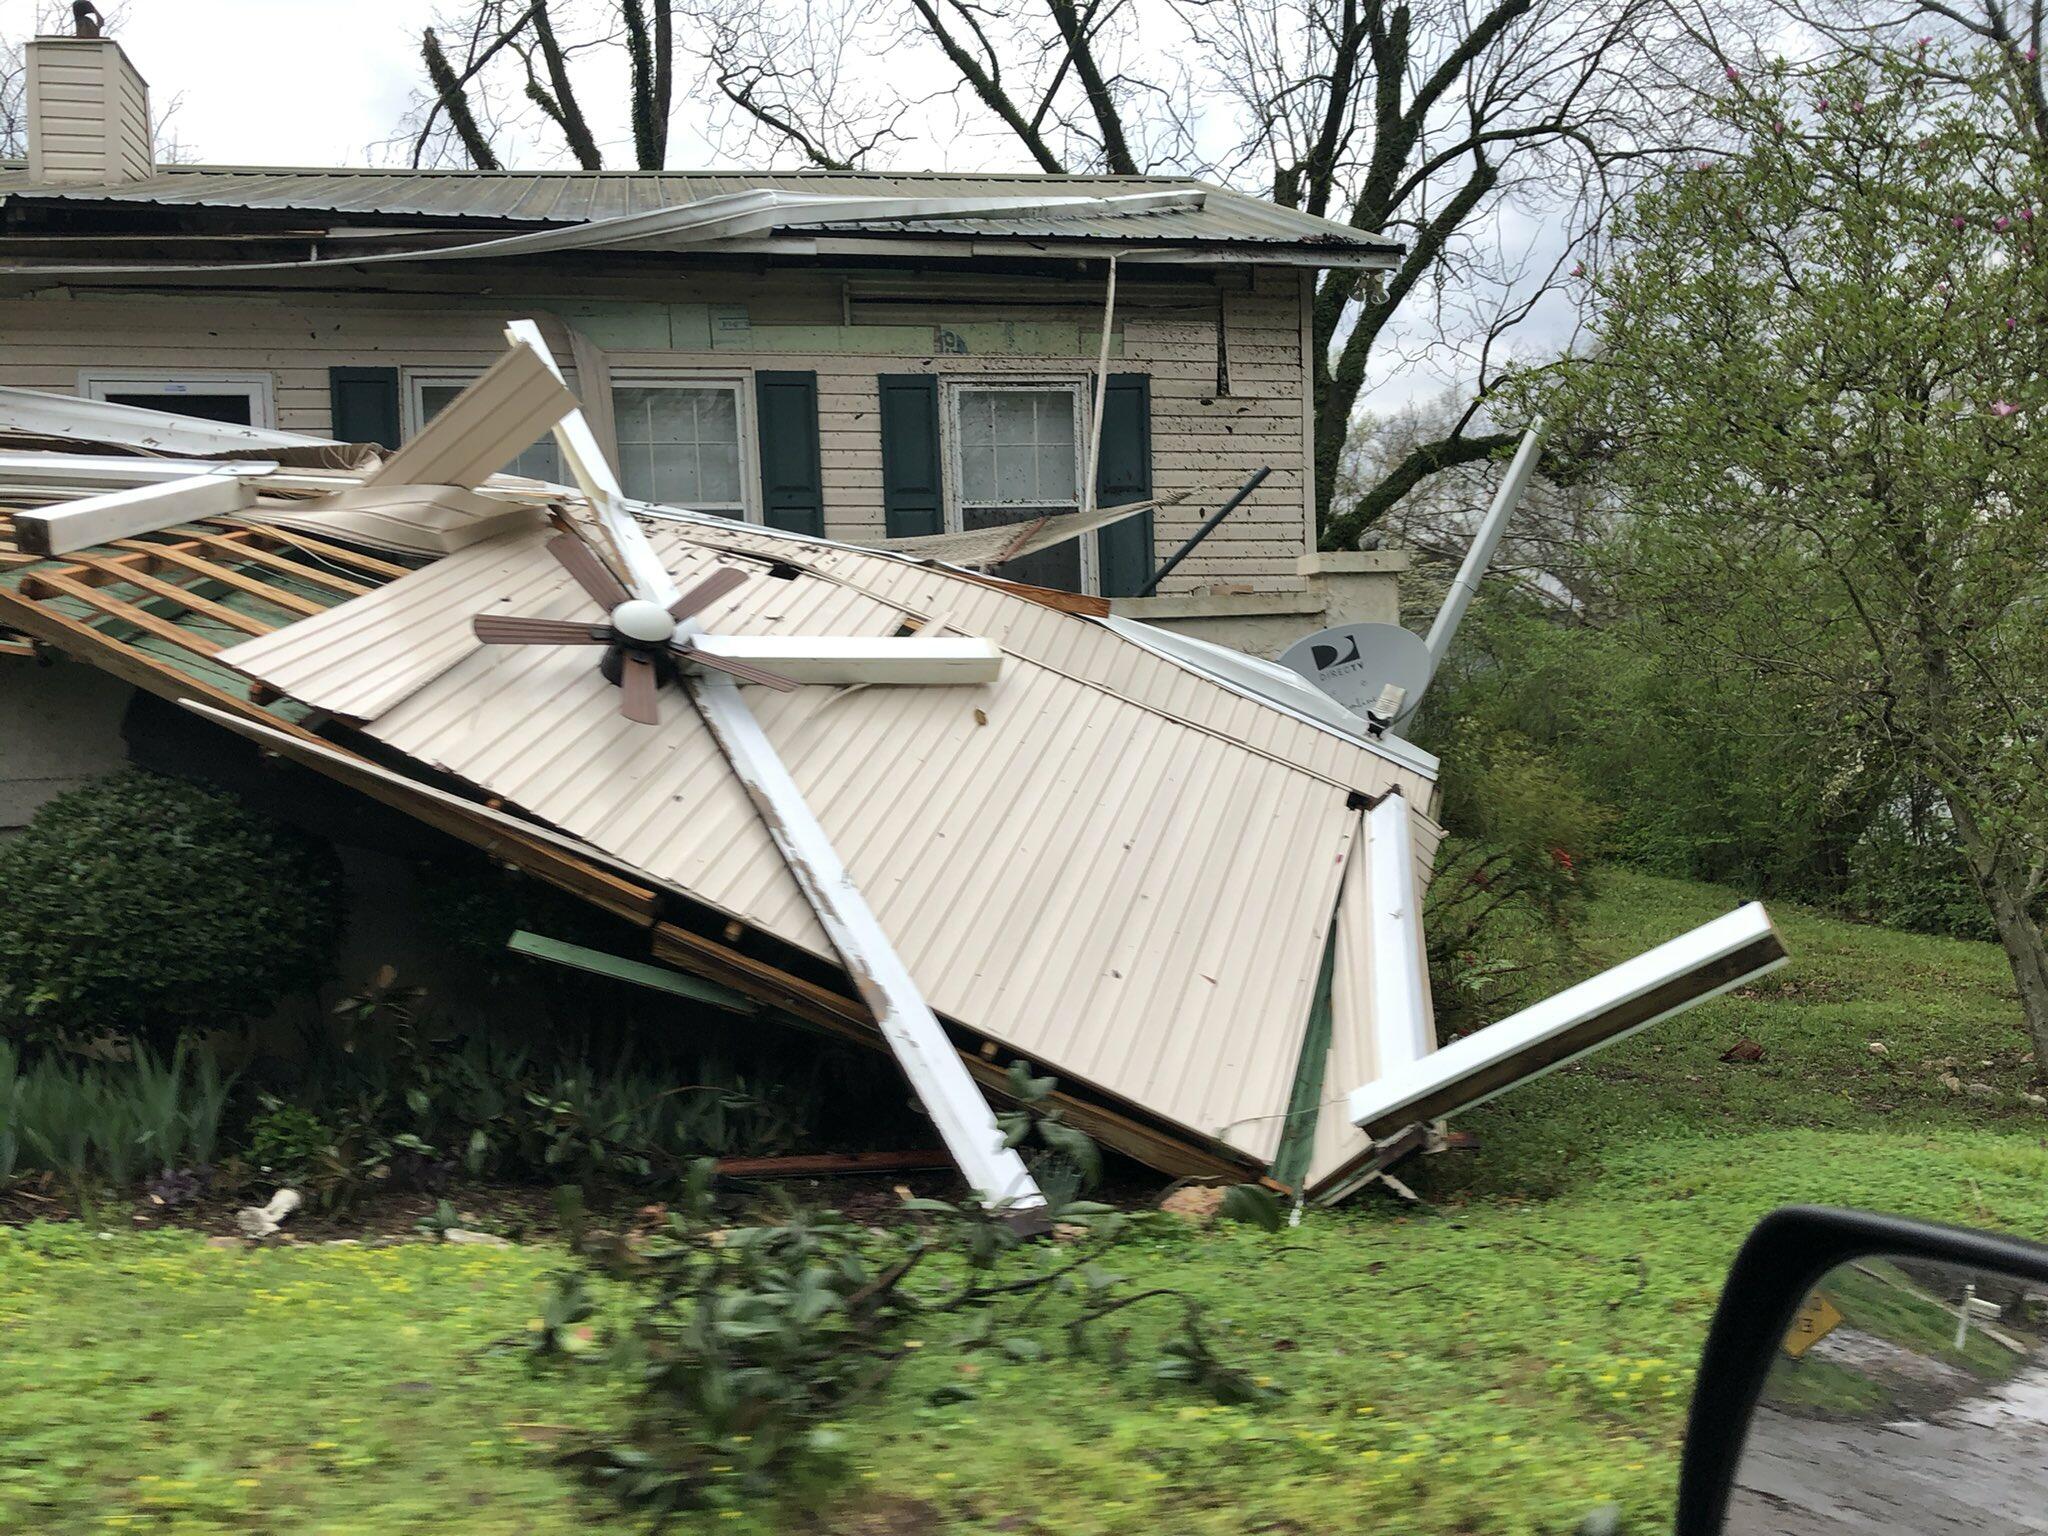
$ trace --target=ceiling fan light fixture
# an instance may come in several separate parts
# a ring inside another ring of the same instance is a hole
[[[677,631],[676,621],[662,605],[636,597],[620,603],[612,609],[609,616],[612,629],[624,640],[644,645],[660,645],[670,640]]]

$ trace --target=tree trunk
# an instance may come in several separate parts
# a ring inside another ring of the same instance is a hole
[[[1970,808],[1951,792],[1946,798],[1975,881],[1990,911],[2014,977],[2024,1024],[2032,1043],[2037,1077],[2048,1075],[2048,937],[2029,914],[2025,869],[1999,842],[1987,837]]]

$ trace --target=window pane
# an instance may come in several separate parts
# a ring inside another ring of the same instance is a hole
[[[621,454],[621,481],[628,494],[640,499],[703,507],[737,508],[743,501],[737,391],[729,386],[621,385],[613,390],[614,415]]]
[[[993,394],[996,441],[1001,445],[1031,446],[1037,441],[1036,420],[1037,396],[1023,392],[1010,391]]]
[[[1038,499],[1033,463],[1034,452],[1027,448],[1000,446],[996,451],[996,500],[1005,503],[1020,504],[1033,502]]]
[[[712,502],[734,503],[741,499],[739,454],[737,443],[708,443],[700,449],[700,498]]]
[[[1041,445],[1073,445],[1073,396],[1067,391],[1043,393],[1033,397],[1038,412],[1036,441]]]
[[[1046,501],[1065,502],[1077,500],[1074,455],[1071,443],[1041,448],[1037,451],[1037,495]]]

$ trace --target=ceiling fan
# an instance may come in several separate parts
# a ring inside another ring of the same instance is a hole
[[[723,566],[664,603],[651,596],[634,593],[579,536],[565,529],[549,540],[546,549],[606,615],[602,623],[484,613],[474,616],[473,631],[481,642],[500,645],[605,645],[600,674],[621,689],[621,714],[637,723],[658,724],[658,688],[678,677],[684,666],[710,667],[744,681],[783,691],[797,689],[797,681],[739,659],[708,655],[697,646],[693,616],[747,581],[745,572]]]

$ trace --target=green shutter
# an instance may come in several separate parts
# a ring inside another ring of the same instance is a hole
[[[400,382],[397,368],[369,367],[330,367],[331,437],[345,443],[374,443],[390,451],[400,443]]]
[[[1097,505],[1106,508],[1149,500],[1153,497],[1151,460],[1149,374],[1111,374],[1105,395],[1096,487]],[[1106,597],[1134,596],[1150,577],[1155,564],[1153,545],[1153,514],[1149,510],[1107,527],[1097,534],[1100,593]]]
[[[766,524],[792,532],[821,536],[825,533],[815,371],[761,371],[756,374],[757,423],[760,457],[763,520]]]
[[[940,464],[937,378],[929,374],[878,376],[886,536],[893,538],[938,534],[943,531],[943,502]]]

